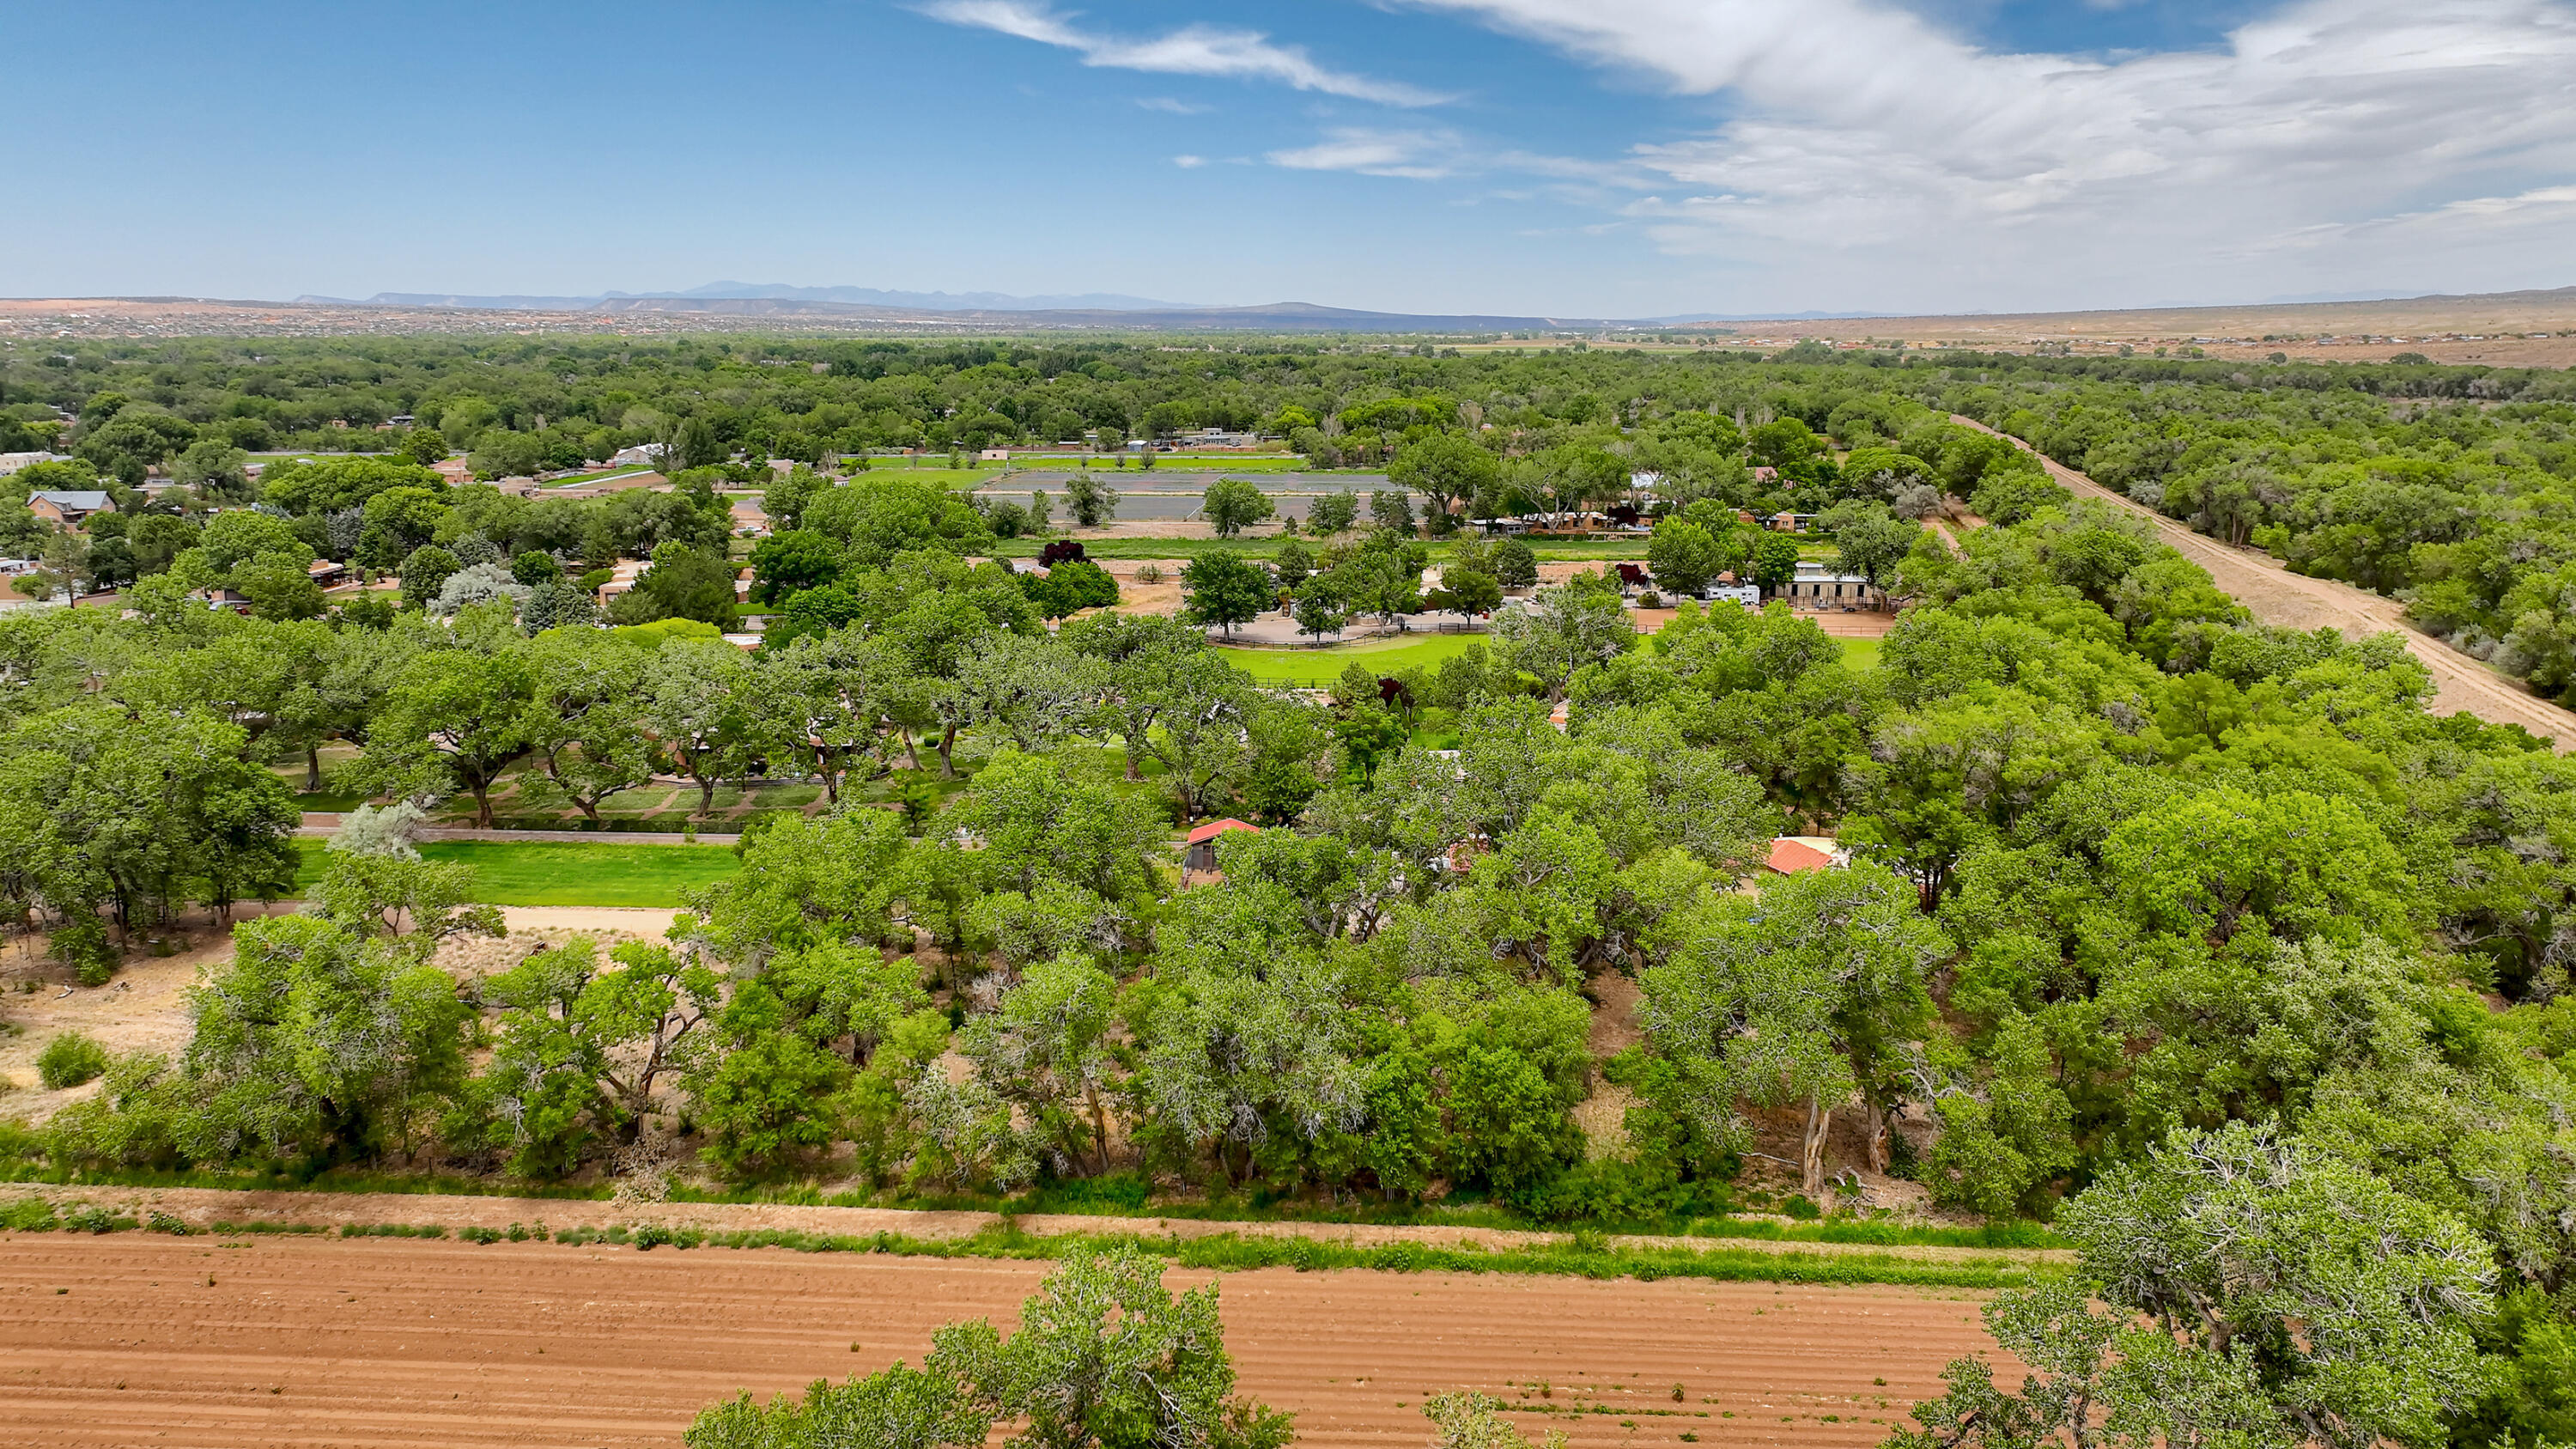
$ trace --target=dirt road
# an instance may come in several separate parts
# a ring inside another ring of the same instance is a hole
[[[2408,627],[2399,603],[2345,583],[2297,575],[2266,555],[2232,548],[2134,502],[2074,470],[2040,455],[2051,476],[2080,496],[2099,499],[2150,520],[2167,543],[2209,571],[2217,585],[2250,610],[2262,623],[2308,630],[2332,626],[2351,636],[2395,630],[2431,673],[2438,689],[2430,708],[2438,715],[2465,712],[2492,723],[2514,724],[2553,740],[2559,753],[2576,751],[2576,714],[2538,698],[2484,664]],[[1954,415],[1952,421],[1986,432],[1996,431],[1966,416]]]
[[[762,1396],[919,1357],[940,1322],[1011,1312],[1045,1272],[1045,1264],[700,1249],[691,1252],[390,1240],[218,1239],[0,1234],[0,1419],[14,1444],[56,1446],[671,1446],[699,1408],[745,1387]],[[1547,1411],[1515,1416],[1526,1430],[1564,1429],[1581,1449],[1699,1444],[1848,1449],[1877,1444],[1954,1355],[1985,1346],[1973,1296],[1888,1289],[1267,1270],[1224,1277],[1222,1309],[1245,1391],[1298,1414],[1303,1445],[1416,1447],[1428,1439],[1424,1395],[1472,1386]],[[1175,1270],[1166,1281],[1188,1287],[1209,1276]]]

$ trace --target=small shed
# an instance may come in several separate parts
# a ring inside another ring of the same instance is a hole
[[[1258,831],[1258,827],[1234,818],[1225,818],[1202,825],[1188,832],[1184,871],[1213,873],[1216,869],[1217,839],[1228,833],[1240,831]]]

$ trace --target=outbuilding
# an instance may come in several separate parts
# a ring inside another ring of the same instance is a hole
[[[1216,858],[1217,842],[1225,834],[1241,831],[1258,832],[1258,827],[1234,818],[1225,818],[1196,827],[1187,835],[1187,851],[1184,862],[1185,873],[1213,873],[1217,870]]]

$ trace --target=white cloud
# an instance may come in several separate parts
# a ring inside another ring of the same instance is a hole
[[[2424,284],[2461,287],[2571,280],[2566,182],[2576,178],[2576,0],[2302,0],[2242,26],[2214,49],[2097,60],[1982,51],[1906,11],[1860,0],[1409,0],[1540,40],[1588,61],[1643,75],[1678,95],[1723,97],[1733,116],[1697,138],[1637,144],[1626,159],[1660,194],[1623,205],[1666,250],[1761,267],[1782,286],[1832,287],[1856,306],[1930,300],[2027,305],[2314,290],[2341,275],[2408,276]],[[2475,238],[2474,256],[2445,247]]]
[[[1606,163],[1507,149],[1483,149],[1451,128],[1335,127],[1313,145],[1272,151],[1264,159],[1288,169],[1348,171],[1359,174],[1425,180],[1504,173],[1541,177],[1560,184],[1547,189],[1551,195],[1596,202],[1607,199],[1612,188],[1635,184],[1636,168],[1621,162]]]
[[[1196,169],[1207,165],[1206,157],[1190,154],[1175,155],[1172,159],[1173,165],[1182,169]]]
[[[1138,98],[1135,103],[1141,108],[1184,116],[1204,114],[1210,111],[1212,107],[1168,97]]]
[[[1289,169],[1347,171],[1368,175],[1417,179],[1437,179],[1457,173],[1462,144],[1453,131],[1393,130],[1346,127],[1330,130],[1324,140],[1310,146],[1269,152],[1266,160]]]
[[[1301,47],[1274,44],[1263,32],[1192,24],[1157,38],[1130,40],[1085,31],[1046,5],[1025,0],[930,0],[918,7],[923,14],[946,23],[976,27],[1077,52],[1085,65],[1160,73],[1269,80],[1304,90],[1396,106],[1417,107],[1438,104],[1448,98],[1416,87],[1330,69],[1314,61]]]

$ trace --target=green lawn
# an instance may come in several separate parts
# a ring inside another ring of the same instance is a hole
[[[427,843],[419,848],[426,859],[463,862],[475,868],[475,901],[510,906],[678,907],[683,887],[701,887],[736,873],[740,864],[730,847],[603,843]],[[304,861],[297,880],[301,888],[319,877],[323,854],[320,841],[297,842]]]
[[[1854,670],[1876,669],[1880,661],[1883,640],[1874,638],[1845,638],[1840,641],[1843,647],[1846,666]]]
[[[1351,662],[1360,661],[1386,675],[1414,664],[1435,669],[1442,660],[1488,640],[1485,634],[1428,634],[1401,640],[1374,639],[1320,649],[1219,648],[1216,652],[1263,684],[1325,687],[1333,683]]]

